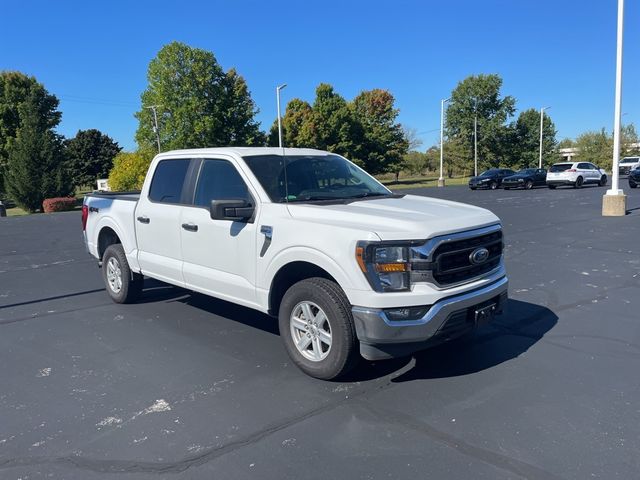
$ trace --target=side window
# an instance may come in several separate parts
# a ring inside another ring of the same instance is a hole
[[[179,160],[163,160],[159,162],[154,172],[149,193],[149,198],[151,201],[165,203],[181,203],[181,198],[185,179],[190,162],[187,158]]]
[[[579,163],[577,167],[579,169],[590,169],[589,165],[586,163]]]
[[[212,200],[233,199],[251,199],[247,187],[244,181],[234,166],[229,162],[225,160],[204,160],[199,174],[195,193],[194,204],[198,206],[209,207]]]

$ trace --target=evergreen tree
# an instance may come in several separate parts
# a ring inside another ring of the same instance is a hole
[[[108,176],[113,164],[114,157],[119,153],[121,149],[115,141],[108,136],[95,129],[79,130],[75,137],[65,141],[65,146],[68,170],[75,186],[78,187],[90,185],[95,186],[95,183],[98,178],[105,178]]]
[[[62,138],[53,131],[47,118],[41,115],[43,98],[36,92],[32,92],[18,108],[19,118],[19,126],[14,137],[9,141],[7,149],[8,153],[5,183],[8,195],[21,207],[31,212],[41,209],[43,200],[49,198],[68,195],[72,192],[68,173],[65,166]]]

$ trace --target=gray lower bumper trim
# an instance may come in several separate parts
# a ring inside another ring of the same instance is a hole
[[[499,280],[482,288],[443,299],[433,304],[423,318],[412,321],[393,321],[387,318],[383,310],[360,307],[353,307],[352,311],[358,338],[365,347],[360,349],[365,358],[374,357],[369,359],[386,358],[393,355],[381,356],[373,353],[366,355],[366,346],[378,346],[396,344],[413,344],[411,350],[416,351],[415,345],[425,342],[435,335],[438,330],[452,314],[490,300],[495,299],[501,311],[507,299],[508,281],[506,276]]]

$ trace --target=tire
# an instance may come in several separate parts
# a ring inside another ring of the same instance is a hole
[[[129,266],[121,244],[112,244],[106,250],[102,259],[102,269],[106,290],[113,301],[120,304],[131,303],[138,299],[141,293],[143,284],[143,276],[137,273],[132,272]]]
[[[510,187],[504,187],[504,190],[510,190]]]
[[[289,288],[282,299],[279,311],[279,328],[287,353],[295,364],[305,373],[315,378],[327,380],[335,379],[345,374],[355,366],[360,358],[357,339],[350,304],[342,289],[335,282],[322,278],[316,277],[300,281]],[[307,341],[301,349],[295,344]],[[319,316],[323,318],[316,323]],[[330,344],[325,343],[328,338]],[[299,321],[294,323],[294,318]]]
[[[629,183],[630,188],[634,188],[633,189],[637,188],[637,183],[633,182],[630,180]]]
[[[557,185],[553,185],[549,184],[548,185],[547,184],[548,188],[554,190],[552,189],[556,189]]]
[[[476,187],[468,187],[472,190],[476,190],[478,188]]]
[[[533,182],[531,180],[527,180],[524,186],[524,188],[527,190],[529,190],[533,188]]]
[[[598,185],[602,187],[607,185],[607,176],[605,175],[603,175],[600,180]]]
[[[583,185],[583,177],[579,176],[574,184],[574,188],[578,189],[582,187]]]
[[[492,190],[494,190],[498,188],[498,186],[497,182],[494,181],[490,183],[489,188]]]

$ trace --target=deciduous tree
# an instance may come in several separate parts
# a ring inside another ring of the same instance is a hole
[[[496,166],[501,162],[501,156],[505,154],[500,148],[500,138],[504,136],[505,123],[515,111],[515,98],[508,96],[501,96],[502,78],[494,74],[485,75],[481,74],[467,77],[456,86],[451,95],[451,99],[447,108],[446,125],[448,137],[455,137],[457,142],[465,147],[468,152],[467,160],[473,162],[474,134],[474,118],[477,118],[478,144],[478,161],[483,167]]]
[[[532,167],[537,167],[539,162],[540,136],[540,112],[535,109],[529,109],[520,113],[517,120],[512,127],[515,131],[514,146],[512,153],[512,162],[509,166],[517,168]],[[555,125],[548,114],[544,113],[543,120],[543,166],[553,162],[553,155],[557,145]]]
[[[149,64],[147,76],[148,84],[142,95],[142,109],[135,114],[139,124],[135,137],[141,148],[156,147],[152,106],[157,106],[160,139],[162,150],[233,145],[255,145],[264,143],[264,138],[254,119],[257,109],[251,97],[245,81],[234,69],[224,72],[212,52],[191,47],[177,41],[164,46]]]

